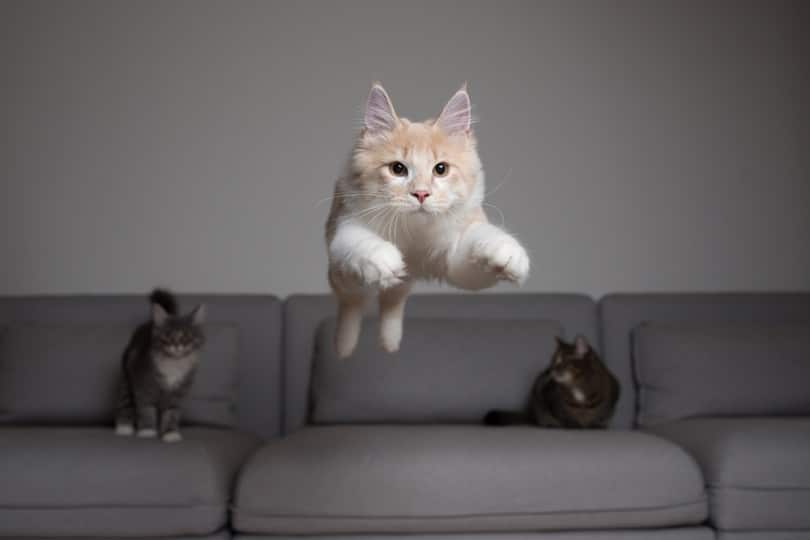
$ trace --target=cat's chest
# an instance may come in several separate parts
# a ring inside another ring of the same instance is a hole
[[[171,358],[161,357],[156,359],[156,370],[163,387],[169,390],[174,390],[182,385],[196,365],[197,361],[197,354],[193,353],[187,356],[179,358]]]

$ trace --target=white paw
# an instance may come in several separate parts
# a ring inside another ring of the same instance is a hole
[[[378,287],[382,289],[386,289],[400,284],[407,275],[405,264],[402,256],[398,248],[389,242],[380,242],[366,254],[358,257],[352,266],[354,271],[360,278],[364,285]]]
[[[135,434],[135,430],[133,424],[120,423],[116,425],[115,430],[115,434],[121,436],[131,436]]]
[[[381,321],[380,332],[380,343],[382,347],[386,352],[391,353],[395,352],[399,350],[403,331],[403,322],[401,318],[393,318],[391,319],[384,319]]]
[[[162,434],[162,439],[164,442],[171,443],[179,442],[183,440],[182,435],[177,431],[170,431]]]
[[[507,235],[501,235],[496,237],[480,240],[473,246],[472,255],[474,262],[482,266],[488,271],[493,272],[498,279],[520,284],[524,283],[529,273],[530,262],[527,252],[515,239]]]
[[[154,429],[139,429],[136,434],[138,438],[153,438],[157,437],[157,431]]]

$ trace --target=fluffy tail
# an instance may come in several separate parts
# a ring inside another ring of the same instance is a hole
[[[491,410],[484,416],[484,424],[491,426],[501,426],[527,424],[531,423],[529,416],[526,412],[495,410]]]
[[[177,301],[174,295],[170,291],[163,289],[157,288],[150,294],[149,299],[151,304],[158,304],[170,315],[177,315],[178,309]]]

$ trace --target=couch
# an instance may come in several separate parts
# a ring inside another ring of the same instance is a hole
[[[204,301],[210,305],[209,349],[187,404],[186,440],[175,445],[113,436],[110,413],[103,407],[116,368],[115,347],[125,329],[146,314],[143,297],[21,297],[0,299],[0,537],[293,539],[300,537],[452,540],[474,536],[480,540],[745,539],[810,540],[810,294],[617,294],[596,302],[580,294],[415,295],[409,302],[402,349],[391,356],[378,350],[374,314],[370,313],[354,356],[340,361],[331,349],[334,303],[328,295],[294,295],[282,302],[271,296],[183,296],[184,305]],[[488,408],[521,408],[534,376],[548,361],[556,334],[569,337],[582,332],[599,350],[622,384],[622,396],[609,430],[585,431],[484,427],[480,422]]]

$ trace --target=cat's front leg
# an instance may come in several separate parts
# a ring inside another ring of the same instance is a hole
[[[403,257],[399,249],[362,224],[350,221],[338,225],[334,236],[328,246],[330,269],[336,279],[343,282],[350,281],[361,287],[385,289],[399,285],[407,275]],[[347,284],[343,283],[344,288],[348,288]]]
[[[360,333],[366,297],[377,289],[383,294],[390,290],[397,290],[407,277],[403,258],[398,248],[361,224],[346,222],[338,226],[333,239],[329,242],[329,282],[338,299],[338,312],[335,345],[338,356],[344,358],[350,356],[356,346]]]
[[[136,436],[143,438],[153,438],[157,436],[158,432],[158,411],[156,406],[138,406],[136,413],[137,415],[137,429]]]
[[[477,290],[493,286],[499,281],[508,281],[519,285],[526,281],[529,273],[530,262],[527,252],[515,238],[501,229],[488,223],[476,223],[467,228],[463,234],[456,248],[448,257],[448,282],[459,288]]]
[[[178,442],[182,440],[182,437],[179,430],[180,418],[180,410],[176,406],[162,410],[160,419],[161,425],[160,431],[163,442]]]
[[[399,285],[380,292],[379,300],[380,316],[380,342],[383,349],[388,352],[395,352],[399,349],[403,331],[403,322],[405,305],[411,286],[411,281],[406,281]]]

